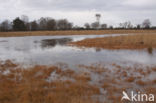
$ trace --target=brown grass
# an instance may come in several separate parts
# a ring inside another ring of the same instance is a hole
[[[25,69],[19,68],[14,64],[9,61],[7,61],[7,62],[3,64],[1,62],[0,67],[0,103],[94,103],[94,101],[90,97],[93,95],[99,94],[99,89],[96,87],[91,85],[83,80],[87,78],[80,78],[74,82],[67,80],[63,81],[57,80],[49,81],[48,83],[47,79],[50,77],[51,73],[56,72],[58,75],[61,74],[61,76],[65,76],[66,73],[68,77],[70,75],[68,74],[73,74],[73,71],[69,70],[61,70],[57,67],[53,66],[51,67],[41,66],[37,66],[30,68]],[[4,73],[6,70],[10,71],[6,74]]]
[[[149,53],[152,53],[152,48],[156,48],[156,33],[152,34],[148,33],[150,34],[134,35],[121,36],[113,37],[109,37],[99,38],[87,39],[80,41],[71,43],[71,44],[76,45],[82,47],[94,47],[98,48],[115,49],[139,49],[148,48]]]
[[[147,85],[146,84],[144,81],[140,80],[139,80],[135,82],[137,83],[137,84],[141,86]]]
[[[106,103],[104,102],[112,103],[120,103],[121,101],[122,93],[123,89],[124,91],[133,89],[134,90],[140,90],[144,93],[149,93],[150,92],[156,94],[156,87],[155,80],[144,81],[145,75],[142,72],[142,70],[131,68],[123,68],[119,66],[112,71],[105,68],[100,64],[88,66],[80,66],[80,69],[85,70],[78,73],[76,70],[76,72],[72,69],[65,69],[67,68],[62,69],[58,67],[54,66],[36,66],[29,68],[23,69],[22,67],[18,67],[18,65],[14,64],[10,61],[7,61],[3,63],[0,62],[0,103]],[[147,78],[151,73],[155,72],[155,69],[149,68],[143,70],[148,72],[148,69],[152,71],[147,74]],[[91,77],[91,74],[100,76],[94,81],[92,81],[93,77]],[[99,96],[103,96],[103,102],[99,101]],[[54,72],[58,77],[58,78],[51,77]],[[105,92],[100,92],[101,88],[107,93],[101,94]],[[144,78],[135,78],[138,76],[143,76]],[[70,78],[62,80],[61,78],[66,78],[64,77]],[[6,71],[10,71],[7,74]],[[120,79],[117,78],[119,75]],[[101,68],[98,72],[97,70]],[[50,77],[52,80],[49,80]],[[134,74],[137,73],[137,75]],[[115,65],[117,64],[112,64]],[[151,91],[152,88],[152,92]]]
[[[135,78],[134,77],[130,77],[125,80],[128,82],[134,82]]]
[[[31,31],[23,32],[0,32],[0,37],[7,37],[22,36],[44,36],[48,35],[46,36],[55,35],[84,35],[97,34],[95,35],[102,34],[120,34],[135,33],[155,33],[156,31],[156,30],[72,30],[68,31],[33,31],[29,32]]]

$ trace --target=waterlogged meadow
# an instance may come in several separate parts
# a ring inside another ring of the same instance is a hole
[[[152,102],[153,99],[149,99],[150,94],[156,95],[156,55],[154,34],[150,34],[150,37],[144,34],[135,35],[119,34],[111,34],[107,35],[90,35],[46,36],[13,37],[0,38],[0,95],[0,103],[68,103],[128,103],[132,101],[125,100],[121,101],[122,95],[124,90],[129,96],[132,90],[134,93],[147,94],[147,98],[145,95],[141,100],[146,103]],[[125,47],[128,42],[130,46]],[[139,100],[138,96],[136,96],[136,100]],[[135,47],[133,48],[127,48],[129,47]],[[115,47],[112,48],[115,44]],[[116,47],[120,47],[120,49]]]
[[[103,103],[107,102],[108,103],[120,103],[121,101],[123,91],[131,92],[132,91],[143,93],[156,95],[156,80],[155,78],[156,68],[148,68],[150,67],[144,68],[124,68],[112,63],[112,69],[103,66],[99,64],[88,66],[80,65],[78,70],[74,70],[70,68],[64,64],[59,64],[55,66],[40,66],[38,65],[33,67],[27,68],[23,68],[15,64],[10,61],[1,62],[0,67],[0,82],[1,80],[0,89],[0,99],[1,103],[40,103],[63,103],[78,103]],[[127,103],[128,101],[123,100],[122,103]],[[154,99],[147,99],[149,102]],[[144,97],[143,102],[144,100],[149,97]],[[138,97],[135,98],[138,100]]]

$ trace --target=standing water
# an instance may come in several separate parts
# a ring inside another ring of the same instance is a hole
[[[116,34],[112,35],[108,34],[110,35],[83,35],[55,36],[38,36],[14,37],[0,38],[0,60],[10,60],[23,65],[54,65],[58,63],[65,63],[69,65],[69,66],[73,66],[81,64],[88,65],[95,63],[114,64],[118,64],[126,66],[132,66],[136,64],[139,64],[147,66],[151,66],[156,64],[156,52],[154,49],[153,54],[149,54],[146,50],[109,50],[105,49],[87,48],[79,48],[75,46],[66,45],[72,41],[77,41],[82,40],[88,38],[104,37],[111,36],[118,36],[122,34]]]

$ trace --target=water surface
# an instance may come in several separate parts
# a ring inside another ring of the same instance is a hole
[[[151,66],[156,65],[156,52],[154,49],[153,54],[149,54],[146,50],[109,50],[105,49],[87,48],[80,48],[72,46],[67,45],[69,42],[82,40],[88,38],[104,37],[109,36],[117,36],[121,34],[117,34],[109,35],[111,34],[107,35],[78,35],[70,36],[72,35],[66,36],[34,36],[18,37],[14,37],[0,38],[0,60],[4,61],[9,59],[10,60],[14,61],[16,63],[27,65],[51,65],[59,63],[65,63],[71,66],[79,65],[80,64],[89,65],[95,63],[110,64],[110,65],[115,63],[116,64],[127,66],[131,66],[136,65],[138,64],[142,66],[146,65],[147,66]]]

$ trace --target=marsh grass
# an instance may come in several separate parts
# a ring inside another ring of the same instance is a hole
[[[153,48],[152,47],[148,47],[148,49],[147,49],[149,54],[152,54],[153,52]]]
[[[0,37],[8,37],[23,36],[46,36],[61,35],[88,35],[93,34],[97,35],[102,34],[121,34],[136,33],[142,33],[140,34],[145,33],[155,33],[156,31],[156,30],[71,30],[69,31],[35,31],[19,32],[0,32]]]
[[[127,35],[122,36],[110,37],[96,38],[90,39],[86,39],[81,41],[73,42],[70,44],[82,47],[93,47],[98,48],[115,49],[142,49],[147,48],[148,52],[152,54],[153,48],[156,48],[156,34],[154,33],[150,34],[151,33],[147,34],[143,34]]]
[[[93,102],[90,96],[94,95],[99,94],[99,90],[98,88],[87,83],[86,79],[87,78],[82,76],[74,81],[75,82],[68,80],[61,80],[57,79],[49,82],[48,79],[51,75],[51,73],[56,72],[58,75],[63,76],[68,76],[71,74],[74,74],[74,71],[70,70],[61,70],[57,67],[53,66],[49,67],[43,66],[37,66],[30,68],[25,69],[21,68],[14,64],[9,61],[5,63],[0,65],[0,103],[89,103]],[[6,70],[9,71],[7,74],[4,73]]]
[[[151,80],[144,79],[152,73],[156,72],[155,68],[144,68],[142,71],[142,68],[124,68],[115,64],[112,64],[117,67],[111,70],[99,64],[88,66],[80,66],[79,69],[85,70],[80,72],[67,68],[62,69],[56,66],[36,66],[29,68],[22,68],[15,64],[10,61],[5,61],[7,62],[0,63],[0,103],[103,103],[107,102],[114,103],[120,103],[121,101],[122,93],[123,89],[124,91],[133,89],[134,90],[140,90],[146,93],[150,93],[150,88],[153,89],[151,93],[156,94],[156,88],[155,79]],[[100,101],[100,96],[103,96],[103,101]],[[102,88],[105,92],[100,91]],[[92,78],[95,76],[97,78]]]

